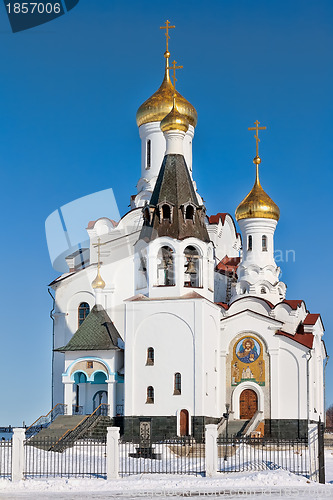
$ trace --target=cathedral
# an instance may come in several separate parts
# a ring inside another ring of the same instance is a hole
[[[192,148],[197,122],[197,110],[176,89],[176,62],[171,63],[168,44],[171,25],[166,21],[165,76],[159,89],[140,106],[136,116],[141,142],[141,176],[137,184],[137,193],[130,198],[130,210],[116,221],[105,216],[86,223],[91,247],[77,250],[66,256],[68,271],[49,284],[55,295],[53,372],[52,377],[53,405],[64,402],[68,414],[90,414],[101,404],[107,404],[110,417],[117,426],[120,422],[124,433],[138,434],[141,422],[149,422],[152,434],[169,437],[188,435],[201,437],[206,424],[215,423],[222,429],[226,420],[238,425],[239,432],[284,437],[306,437],[309,422],[324,420],[324,391],[323,364],[327,355],[322,337],[324,329],[320,315],[309,312],[304,300],[286,298],[286,284],[279,280],[280,270],[274,259],[274,234],[280,215],[279,208],[264,190],[260,181],[259,132],[263,128],[255,121],[256,156],[253,161],[254,185],[242,202],[235,200],[235,218],[227,213],[208,214],[195,182],[192,170]]]

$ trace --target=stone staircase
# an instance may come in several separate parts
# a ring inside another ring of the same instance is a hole
[[[102,415],[78,415],[72,416],[64,415],[58,417],[51,423],[49,427],[42,430],[27,441],[29,445],[44,449],[60,452],[73,445],[76,440],[86,438],[96,440],[105,440],[107,432],[107,427],[111,426],[112,422],[110,417]]]
[[[228,437],[236,436],[237,437],[242,436],[245,429],[250,421],[251,420],[229,420],[228,425]],[[220,435],[223,437],[227,436],[226,435],[226,425],[224,425],[221,431]]]

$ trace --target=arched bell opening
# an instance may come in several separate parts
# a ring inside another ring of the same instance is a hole
[[[160,248],[158,253],[157,266],[157,282],[158,286],[175,286],[175,273],[174,252],[172,248],[168,246],[164,246]]]
[[[201,281],[201,256],[199,252],[195,247],[190,245],[185,248],[184,253],[184,287],[189,287],[193,288],[202,286]]]

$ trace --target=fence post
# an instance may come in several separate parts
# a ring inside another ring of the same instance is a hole
[[[107,430],[107,480],[114,479],[119,479],[119,447],[120,429],[117,427],[108,427]]]
[[[318,428],[318,455],[319,477],[319,483],[324,484],[325,484],[325,465],[324,444],[324,423],[322,423],[319,417]]]
[[[206,477],[213,477],[217,475],[218,464],[217,441],[217,425],[213,424],[209,424],[205,426],[205,451],[206,473]]]
[[[308,436],[309,456],[310,462],[309,467],[310,479],[315,481],[319,481],[319,475],[318,452],[318,427],[316,423],[308,424]]]
[[[24,478],[23,473],[24,475],[24,451],[25,429],[23,428],[13,428],[12,447],[12,470],[11,475],[13,483],[14,482],[22,480]]]

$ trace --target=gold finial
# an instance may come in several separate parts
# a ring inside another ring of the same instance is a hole
[[[93,289],[104,289],[106,284],[105,283],[100,274],[100,247],[101,245],[100,240],[101,242],[100,238],[98,238],[98,242],[96,246],[98,247],[98,256],[97,271],[97,275],[95,279],[93,280],[92,285]]]
[[[176,80],[177,82],[176,75],[176,69],[181,69],[184,67],[182,66],[176,66],[176,61],[174,60],[172,64],[172,66],[168,66],[167,68],[168,70],[173,69],[173,77],[172,75],[173,80],[174,94],[175,96],[176,86]]]
[[[169,20],[168,20],[165,22],[166,26],[161,26],[160,29],[166,29],[166,34],[165,32],[166,40],[166,50],[165,54],[164,54],[167,59],[168,57],[169,59],[170,55],[168,47],[168,42],[170,38],[169,33],[169,29],[171,29],[175,28],[175,26],[171,26]]]

